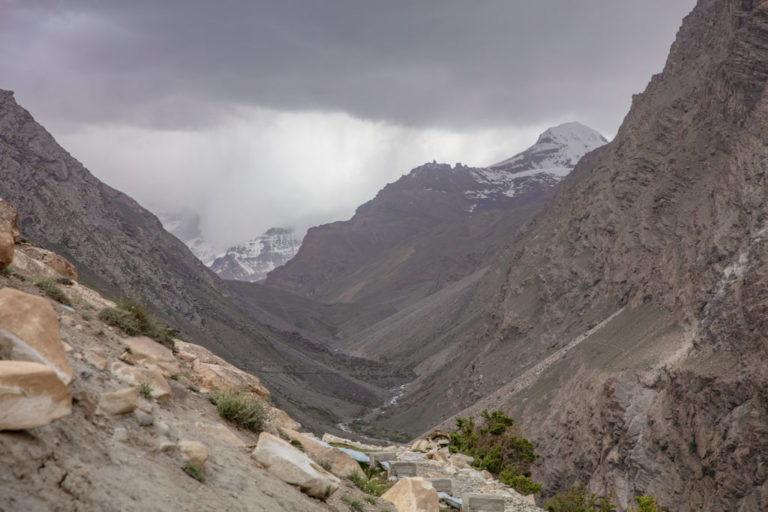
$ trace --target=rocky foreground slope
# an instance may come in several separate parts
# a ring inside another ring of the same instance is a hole
[[[175,339],[174,351],[147,337],[126,336],[121,330],[101,322],[99,312],[115,304],[77,282],[77,270],[58,254],[19,241],[14,210],[0,199],[0,509],[10,512],[38,510],[163,511],[167,510],[318,511],[437,511],[439,507],[460,506],[462,497],[468,510],[482,510],[472,505],[490,501],[508,512],[539,511],[526,499],[467,466],[466,457],[449,455],[441,442],[420,441],[418,453],[405,447],[363,446],[349,440],[298,432],[299,424],[269,403],[269,393],[256,377],[240,370],[200,346]],[[208,397],[226,390],[261,404],[265,415],[255,433],[224,420]],[[380,465],[389,468],[389,482],[376,485],[390,488],[380,497],[362,491],[352,480],[367,480],[356,458],[375,468]],[[355,445],[356,450],[335,448],[326,441]],[[43,290],[56,299],[41,295]]]

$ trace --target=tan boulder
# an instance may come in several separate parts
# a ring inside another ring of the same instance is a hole
[[[25,253],[25,249],[29,246],[23,244],[16,247],[13,256],[13,269],[30,279],[37,280],[57,277],[58,275],[54,270],[47,265],[41,262],[36,260]]]
[[[140,336],[123,339],[122,342],[129,351],[129,361],[149,369],[159,371],[163,376],[167,378],[180,372],[180,367],[171,350],[152,339],[145,336]]]
[[[363,474],[362,468],[357,461],[345,453],[333,447],[327,447],[309,434],[305,434],[289,429],[282,429],[283,433],[289,437],[300,442],[305,453],[311,457],[316,462],[324,467],[328,467],[328,471],[341,478],[347,478],[356,473]]]
[[[449,460],[452,465],[458,468],[471,468],[474,458],[470,456],[458,453],[450,454]]]
[[[75,267],[64,257],[51,251],[38,247],[30,245],[25,245],[22,250],[32,258],[46,265],[56,272],[60,276],[66,277],[77,282],[78,275]]]
[[[52,367],[40,363],[21,361],[0,361],[0,430],[16,430],[33,428],[45,425],[70,414],[72,410],[72,398],[69,391]]]
[[[419,439],[414,442],[411,447],[412,452],[413,451],[419,451],[424,452],[428,451],[430,447],[430,443],[428,440],[424,439]]]
[[[220,390],[224,391],[232,389],[247,389],[260,396],[266,398],[270,394],[268,390],[262,386],[260,380],[255,376],[247,373],[227,363],[223,364],[204,363],[199,360],[195,360],[193,364],[193,374],[190,379],[200,387],[200,391],[204,393]]]
[[[174,341],[177,352],[177,356],[184,361],[191,362],[198,360],[202,363],[207,363],[225,365],[229,364],[223,359],[215,355],[209,350],[201,346],[181,340],[175,339]]]
[[[304,453],[277,437],[263,431],[259,436],[259,440],[257,446],[252,453],[254,460],[272,474],[287,483],[299,487],[302,492],[317,498],[326,499],[338,489],[340,481],[337,477],[325,470]]]
[[[197,441],[189,440],[183,440],[178,442],[178,447],[181,457],[185,462],[189,462],[196,465],[198,468],[203,469],[208,456],[208,449],[204,444]]]
[[[151,397],[159,401],[163,401],[171,398],[171,389],[167,381],[159,371],[135,366],[131,366],[120,361],[116,361],[111,365],[110,370],[119,380],[129,385],[140,386],[143,382],[151,387]]]
[[[11,235],[15,243],[19,239],[20,233],[18,226],[18,214],[13,206],[5,200],[0,199],[0,231],[7,230]]]
[[[137,387],[129,387],[115,392],[101,393],[99,401],[99,406],[107,413],[116,415],[128,413],[134,411],[139,405],[139,392]]]
[[[395,507],[398,512],[439,512],[439,498],[436,491],[429,480],[419,477],[401,478],[397,483],[381,496],[382,499],[391,502]]]
[[[295,430],[301,427],[301,424],[292,418],[283,410],[273,407],[269,407],[267,414],[269,423],[276,428],[280,430],[288,429],[291,430]]]
[[[47,299],[9,288],[2,288],[0,292],[0,359],[31,361],[49,365],[54,369],[61,380],[68,385],[75,375],[67,362],[63,345],[60,336],[58,317]]]
[[[229,428],[227,426],[220,423],[196,422],[195,425],[198,430],[231,446],[241,448],[246,446],[246,443],[234,432]]]
[[[4,269],[11,265],[14,259],[15,246],[13,238],[9,230],[5,230],[0,227],[0,270]]]
[[[85,360],[89,363],[95,367],[100,370],[105,370],[107,367],[107,362],[104,350],[100,348],[92,348],[85,350],[84,355]]]

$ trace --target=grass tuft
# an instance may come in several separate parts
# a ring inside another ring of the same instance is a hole
[[[99,319],[112,326],[119,328],[126,334],[130,336],[144,335],[171,349],[175,352],[175,348],[173,340],[178,334],[178,330],[161,326],[148,311],[146,307],[134,300],[123,300],[117,304],[115,308],[103,308],[99,314]]]
[[[262,432],[266,419],[266,413],[261,401],[252,394],[246,391],[230,390],[225,391],[216,391],[209,396],[209,400],[216,406],[220,415],[224,418],[232,422],[245,429],[255,432]]]
[[[186,462],[182,469],[190,476],[195,479],[202,483],[205,483],[206,479],[204,474],[201,468],[197,465],[191,462]]]
[[[36,286],[42,290],[47,296],[67,306],[72,307],[72,302],[69,298],[56,284],[56,279],[49,278],[41,280],[35,282]]]
[[[144,398],[148,400],[152,400],[152,389],[151,385],[145,382],[141,382],[139,386],[139,394]]]
[[[357,512],[361,512],[364,510],[363,505],[360,501],[356,500],[349,496],[346,495],[341,497],[341,500],[349,506],[350,510]]]

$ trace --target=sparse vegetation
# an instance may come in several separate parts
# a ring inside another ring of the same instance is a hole
[[[363,465],[364,473],[355,473],[348,479],[353,483],[362,491],[369,495],[377,497],[382,495],[390,486],[383,472],[367,465]]]
[[[474,457],[473,465],[479,469],[485,469],[497,477],[502,482],[524,495],[538,493],[542,486],[530,479],[530,466],[538,457],[531,442],[519,435],[519,430],[515,424],[514,420],[499,410],[491,412],[485,410],[480,414],[484,422],[483,426],[476,425],[473,418],[456,418],[457,429],[450,434],[449,450],[453,453],[459,452]]]
[[[372,505],[376,505],[377,501],[378,501],[376,497],[374,496],[369,495],[364,497],[364,500],[368,502],[368,503]]]
[[[349,506],[351,511],[360,512],[364,510],[363,505],[360,501],[358,501],[347,495],[341,497],[341,500]]]
[[[657,502],[655,496],[650,496],[644,495],[633,498],[638,507],[631,507],[627,512],[665,512],[662,508]]]
[[[186,462],[182,469],[190,476],[195,479],[202,483],[205,483],[206,479],[204,474],[201,468],[195,464],[191,462]]]
[[[291,439],[290,444],[295,447],[303,451],[304,451],[303,445],[302,444],[299,440],[295,439]]]
[[[120,329],[126,334],[130,336],[144,335],[175,351],[173,339],[178,336],[178,330],[159,325],[146,308],[138,302],[133,300],[124,300],[116,304],[116,308],[105,308],[100,311],[99,318],[106,323]]]
[[[142,382],[139,386],[139,394],[144,398],[148,400],[152,400],[152,387],[148,383]]]
[[[69,298],[56,284],[57,280],[52,278],[40,280],[35,282],[36,286],[42,290],[47,296],[67,306],[72,307],[72,302]]]
[[[598,497],[594,494],[587,494],[586,487],[583,483],[578,483],[567,490],[557,494],[545,502],[545,507],[548,512],[613,512],[617,505],[613,501],[613,494],[606,498],[602,498]]]
[[[71,286],[74,284],[74,281],[67,277],[60,276],[55,279],[55,282],[62,285]]]
[[[331,467],[331,463],[327,461],[321,461],[317,464],[325,470],[328,471],[330,471]]]
[[[236,424],[242,428],[256,432],[262,432],[266,419],[266,412],[261,402],[252,394],[246,391],[240,390],[228,390],[226,391],[216,391],[209,396],[209,400],[216,406],[220,415],[224,418]]]

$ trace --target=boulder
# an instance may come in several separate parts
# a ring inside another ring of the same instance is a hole
[[[267,414],[269,423],[277,429],[282,430],[286,429],[295,430],[301,427],[301,424],[292,418],[283,410],[273,407],[269,407]]]
[[[47,265],[41,262],[36,260],[25,253],[25,249],[30,246],[23,244],[16,246],[13,256],[13,260],[12,264],[15,270],[29,279],[38,280],[57,277],[58,275],[54,270]]]
[[[309,435],[300,433],[290,429],[283,429],[283,433],[292,439],[301,442],[304,452],[312,458],[317,464],[327,465],[329,471],[340,478],[347,478],[356,473],[363,474],[363,471],[359,463],[347,454],[336,448],[330,447]]]
[[[0,430],[16,430],[33,428],[45,425],[70,414],[72,410],[72,398],[69,391],[52,367],[40,363],[21,361],[0,361]]]
[[[33,259],[45,264],[59,275],[70,279],[74,281],[78,281],[78,275],[75,267],[70,262],[60,255],[48,250],[30,245],[24,245],[24,252]]]
[[[196,422],[195,425],[198,430],[206,434],[207,436],[215,438],[231,446],[241,448],[246,446],[246,443],[234,432],[228,427],[220,423]]]
[[[100,348],[92,348],[85,350],[84,355],[85,360],[95,367],[100,370],[105,370],[107,367],[107,362],[104,350]]]
[[[151,370],[155,370],[159,372],[167,378],[180,372],[180,367],[171,350],[152,339],[145,336],[140,336],[123,339],[122,342],[130,352],[128,359],[129,361]]]
[[[14,242],[18,241],[20,234],[18,226],[18,214],[12,205],[3,199],[0,199],[0,231],[8,231],[11,235]]]
[[[430,448],[430,442],[425,439],[419,439],[414,442],[411,446],[411,450],[414,451],[427,452]]]
[[[325,500],[339,488],[340,481],[337,477],[325,470],[304,453],[277,437],[263,431],[259,436],[259,440],[257,446],[252,453],[254,460],[272,474],[286,483],[299,487],[302,491],[311,496]]]
[[[131,366],[120,361],[116,361],[111,365],[110,370],[119,380],[127,384],[135,386],[139,386],[143,383],[147,384],[152,388],[151,397],[161,402],[171,398],[171,389],[167,381],[160,372],[141,367]]]
[[[201,392],[208,393],[217,390],[246,389],[264,398],[268,397],[270,393],[267,389],[262,386],[260,381],[257,377],[247,373],[227,363],[223,364],[204,363],[199,360],[195,360],[193,364],[193,374],[190,379],[199,386]]]
[[[139,406],[139,392],[137,387],[131,387],[120,390],[114,392],[102,393],[99,400],[99,406],[107,413],[116,415],[128,413],[134,411]]]
[[[63,345],[60,336],[58,317],[47,299],[9,288],[2,288],[0,292],[0,359],[32,361],[51,366],[65,384],[69,384],[75,375],[67,362]]]
[[[449,460],[452,465],[458,468],[471,468],[474,459],[470,456],[458,453],[450,454]]]
[[[439,498],[437,492],[434,488],[429,480],[418,477],[413,478],[401,478],[397,483],[381,496],[382,499],[393,503],[397,512],[439,512]]]
[[[4,269],[11,265],[14,259],[15,245],[10,231],[0,229],[0,270]]]
[[[202,470],[208,457],[208,450],[206,446],[198,441],[188,440],[183,440],[178,443],[179,452],[182,458],[185,462],[189,462],[196,465]]]
[[[225,365],[229,364],[223,359],[215,355],[207,349],[201,346],[181,340],[175,339],[174,341],[177,352],[177,356],[184,361],[191,362],[198,360],[203,363],[207,363]]]

